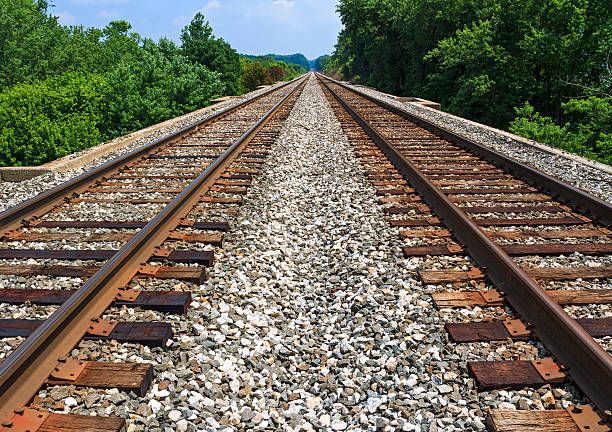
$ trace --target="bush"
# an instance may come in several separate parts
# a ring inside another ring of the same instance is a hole
[[[212,72],[202,65],[190,62],[186,57],[174,52],[164,53],[154,44],[145,49],[139,61],[119,64],[107,77],[109,91],[107,95],[108,109],[105,116],[104,129],[108,136],[119,136],[206,106],[212,98],[223,94],[224,88],[220,78],[220,74]]]
[[[106,82],[101,76],[75,73],[70,73],[29,84],[20,84],[0,93],[0,166],[16,166],[39,165],[97,144],[103,139],[98,126],[102,122],[105,106],[103,98],[107,88]]]
[[[573,99],[563,105],[564,112],[569,119],[574,121],[566,123],[563,127],[558,125],[549,117],[541,116],[527,101],[521,108],[515,108],[517,116],[510,124],[510,131],[518,135],[559,148],[608,164],[612,164],[612,98],[589,97],[585,99]]]

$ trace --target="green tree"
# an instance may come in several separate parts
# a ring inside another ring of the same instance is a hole
[[[106,98],[108,109],[105,119],[104,128],[110,136],[121,135],[141,128],[185,113],[206,106],[212,98],[223,94],[224,88],[218,73],[211,72],[204,66],[190,62],[187,58],[177,53],[175,46],[165,39],[161,44],[161,48],[151,41],[145,41],[140,61],[136,62],[124,61],[106,76],[109,88]]]
[[[5,88],[16,83],[44,78],[56,67],[61,57],[57,55],[61,48],[60,43],[63,39],[63,29],[57,22],[57,18],[47,15],[48,3],[44,0],[0,0],[0,88]]]
[[[344,78],[374,86],[384,91],[401,95],[418,96],[441,102],[447,111],[504,128],[516,117],[514,108],[528,99],[541,117],[530,126],[539,125],[549,131],[551,124],[540,122],[547,117],[559,128],[568,123],[572,134],[587,127],[581,146],[603,150],[604,144],[592,145],[596,130],[605,135],[609,133],[602,122],[593,123],[587,109],[578,109],[578,101],[594,97],[604,98],[610,95],[609,65],[612,42],[612,10],[606,1],[572,0],[414,0],[406,1],[384,0],[340,0],[337,7],[344,27],[339,35],[335,50],[326,68],[327,73],[340,73]]]
[[[85,75],[73,72],[30,84],[26,83],[20,84],[0,93],[0,166],[38,165],[97,144],[101,141],[102,135],[99,130],[105,110],[104,96],[108,89],[103,78],[97,75]]]
[[[251,91],[256,89],[259,86],[265,84],[266,80],[266,70],[260,62],[246,62],[241,79],[243,87],[244,86]]]
[[[189,25],[184,28],[181,33],[182,49],[185,55],[192,61],[205,66],[212,71],[219,72],[226,87],[226,94],[235,94],[239,91],[241,69],[240,58],[236,51],[225,41],[221,38],[216,38],[212,32],[212,28],[199,11],[194,17]]]

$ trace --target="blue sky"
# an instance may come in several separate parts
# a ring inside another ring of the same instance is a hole
[[[179,41],[180,31],[198,11],[202,12],[212,25],[215,35],[228,41],[238,52],[246,54],[291,54],[300,52],[310,59],[332,52],[341,24],[335,10],[336,0],[176,0],[172,1],[158,0],[52,0],[51,13],[58,16],[63,25],[81,24],[87,27],[92,26],[102,28],[111,20],[124,19],[131,23],[134,31],[144,36],[157,40],[163,36]]]

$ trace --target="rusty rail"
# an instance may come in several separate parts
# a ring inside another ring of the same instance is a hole
[[[66,198],[82,192],[101,178],[118,172],[121,168],[130,163],[154,152],[162,146],[180,138],[197,128],[204,126],[278,90],[289,85],[303,77],[299,77],[291,81],[246,100],[234,106],[226,108],[199,121],[189,125],[179,130],[114,159],[79,176],[74,178],[0,213],[0,237],[21,225],[24,221],[44,214],[59,204]]]
[[[0,422],[8,423],[16,410],[22,408],[38,391],[61,358],[67,355],[70,351],[82,338],[93,321],[97,320],[115,298],[119,289],[127,284],[136,273],[142,264],[146,263],[156,248],[164,242],[168,235],[189,212],[239,153],[298,89],[306,85],[304,80],[272,108],[254,125],[237,140],[181,193],[112,257],[104,266],[89,279],[54,313],[4,361],[0,365]]]
[[[612,204],[598,198],[587,192],[546,174],[534,168],[519,161],[426,120],[406,112],[399,108],[323,75],[316,73],[320,77],[356,94],[433,133],[459,146],[521,178],[532,185],[547,191],[554,197],[580,212],[588,214],[591,218],[608,227],[612,227]]]
[[[466,246],[467,251],[479,264],[487,269],[487,274],[499,291],[505,294],[510,304],[524,320],[534,325],[534,332],[552,354],[567,368],[570,375],[582,390],[602,412],[612,409],[612,357],[583,330],[558,304],[497,245],[486,236],[482,230],[437,187],[428,179],[386,139],[340,97],[324,80],[320,79],[327,89],[387,156],[402,175],[406,177],[427,203],[453,232],[456,237]],[[328,80],[361,96],[361,94],[333,80]],[[539,171],[529,168],[532,176],[538,175]]]

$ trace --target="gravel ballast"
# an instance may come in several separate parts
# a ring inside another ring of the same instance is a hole
[[[158,320],[172,323],[174,334],[166,349],[150,349],[137,345],[83,341],[74,355],[97,361],[132,361],[153,363],[155,372],[153,385],[144,398],[114,390],[76,389],[72,387],[51,387],[40,392],[37,401],[44,409],[88,415],[116,415],[128,419],[128,430],[153,432],[237,430],[430,431],[484,430],[485,408],[522,409],[562,408],[580,401],[580,395],[569,385],[555,389],[496,391],[478,394],[465,366],[468,360],[531,359],[547,355],[540,343],[512,341],[466,344],[449,344],[443,323],[513,316],[506,308],[466,308],[435,310],[430,294],[442,288],[420,284],[415,271],[434,268],[467,269],[473,265],[468,257],[404,258],[400,247],[406,244],[389,224],[388,219],[315,79],[311,78],[271,151],[261,175],[255,179],[222,248],[215,250],[216,265],[207,270],[208,280],[201,285],[172,281],[132,281],[132,288],[190,290],[194,300],[186,316],[111,307],[104,317],[126,321]],[[24,314],[19,307],[6,308],[5,316],[42,317],[53,309],[40,307]],[[7,341],[6,354],[16,347],[17,339]],[[6,277],[0,284],[9,286],[15,282]]]

